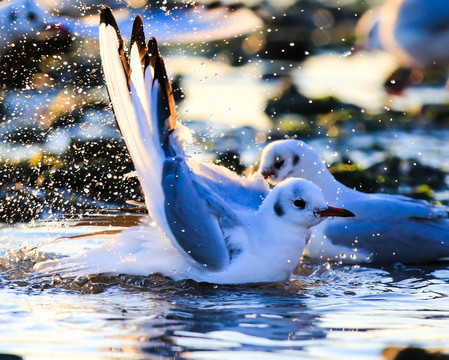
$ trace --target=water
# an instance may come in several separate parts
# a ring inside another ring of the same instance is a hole
[[[110,278],[96,276],[88,281],[82,279],[36,278],[31,266],[37,261],[58,254],[70,254],[99,246],[104,240],[72,240],[44,245],[61,236],[68,236],[112,227],[74,226],[78,221],[54,221],[2,227],[1,232],[2,254],[0,280],[0,352],[20,355],[27,359],[63,358],[68,359],[132,359],[177,358],[202,359],[288,359],[292,358],[315,359],[379,359],[383,349],[389,345],[407,346],[412,345],[449,352],[449,309],[447,305],[449,293],[449,266],[445,262],[423,266],[394,265],[387,267],[327,265],[301,265],[288,282],[262,285],[227,286],[196,283],[192,281],[174,282],[164,277],[138,277],[127,275]]]

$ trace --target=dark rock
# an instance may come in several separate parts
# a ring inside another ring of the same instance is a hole
[[[11,354],[0,354],[0,360],[22,360],[24,359],[20,356]]]
[[[353,164],[345,164],[341,164],[335,165],[330,167],[330,171],[337,180],[342,183],[351,188],[355,189],[359,191],[371,193],[379,191],[379,185],[374,177],[370,174],[362,169]]]
[[[81,286],[83,286],[89,282],[89,279],[87,277],[83,276],[77,276],[73,281],[76,285]]]
[[[355,165],[348,159],[344,159],[342,163],[330,167],[331,172],[337,180],[349,187],[363,192],[372,193],[376,192],[397,193],[400,189],[402,194],[416,198],[431,200],[433,196],[433,190],[444,190],[447,186],[445,180],[446,174],[442,170],[423,165],[415,159],[401,159],[394,156],[389,156],[383,161],[373,165],[366,169],[362,169]]]
[[[267,103],[265,111],[268,116],[275,117],[284,114],[296,114],[309,115],[324,114],[333,111],[348,109],[360,112],[360,108],[354,105],[343,103],[335,97],[330,96],[325,98],[315,99],[310,99],[301,94],[297,89],[290,76],[284,76],[280,79],[281,85],[280,94],[274,99],[270,99]]]
[[[420,186],[424,184],[434,189],[443,189],[446,185],[445,179],[446,175],[443,171],[429,166],[423,165],[416,159],[401,159],[395,156],[391,156],[386,158],[383,162],[374,165],[367,169],[367,172],[377,177],[378,181],[384,184],[384,186],[391,188],[396,188],[400,185],[406,184],[413,187]]]
[[[385,360],[449,360],[449,356],[444,354],[440,352],[434,352],[419,348],[415,347],[409,347],[401,349],[393,346],[388,346],[383,352],[381,357]]]

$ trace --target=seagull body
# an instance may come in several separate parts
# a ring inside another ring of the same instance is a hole
[[[358,32],[366,37],[364,41],[366,49],[382,49],[393,54],[401,65],[416,68],[427,68],[433,66],[446,66],[449,62],[449,7],[447,2],[439,0],[388,0],[382,7],[375,9],[366,16],[374,21],[368,21],[362,17]]]
[[[178,124],[172,89],[154,37],[146,44],[142,18],[137,16],[133,27],[130,50],[127,57],[118,26],[109,8],[102,8],[100,28],[100,51],[107,86],[117,121],[139,177],[150,217],[142,226],[129,228],[100,248],[74,257],[38,264],[37,269],[49,273],[83,275],[99,273],[148,275],[152,273],[161,273],[176,280],[189,279],[219,283],[238,283],[280,281],[287,279],[299,261],[311,228],[329,216],[354,216],[349,211],[327,206],[319,188],[307,180],[289,179],[270,192],[260,175],[246,180],[219,166],[200,164],[186,158],[183,148],[185,128]]]
[[[449,219],[448,208],[441,206],[433,206],[425,201],[415,200],[404,196],[383,194],[366,194],[347,187],[334,178],[317,152],[310,145],[298,140],[284,140],[271,143],[263,150],[260,167],[262,175],[270,182],[274,184],[291,177],[300,177],[308,180],[320,187],[326,200],[329,204],[351,209],[357,217],[349,219],[336,219],[331,222],[324,222],[316,227],[304,252],[305,256],[317,260],[334,260],[350,263],[372,262],[381,263],[423,263],[449,257]]]

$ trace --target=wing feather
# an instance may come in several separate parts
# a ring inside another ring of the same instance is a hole
[[[340,219],[334,219],[328,222],[324,235],[335,245],[345,246],[351,248],[358,248],[372,253],[371,260],[380,263],[391,263],[398,262],[415,264],[428,262],[449,256],[449,242],[448,221],[444,219],[411,219],[409,220],[403,219],[396,222],[373,222],[375,223],[357,222],[357,217],[352,221],[344,221]]]
[[[145,194],[146,203],[151,216],[168,236],[173,239],[165,216],[163,191],[161,185],[164,156],[162,151],[152,140],[154,136],[154,131],[151,127],[149,103],[147,102],[146,90],[143,79],[143,73],[139,56],[138,65],[135,56],[135,52],[139,53],[136,43],[131,48],[131,68],[125,56],[123,41],[110,9],[105,7],[101,12],[100,35],[100,50],[106,83],[117,121],[122,132],[126,144],[130,152]],[[139,39],[138,35],[133,39]]]

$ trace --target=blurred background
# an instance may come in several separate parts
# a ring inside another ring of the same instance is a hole
[[[190,128],[201,147],[192,150],[192,156],[222,164],[240,173],[256,168],[261,149],[270,141],[286,138],[298,138],[311,143],[320,150],[336,177],[347,185],[368,192],[394,192],[441,203],[448,201],[449,141],[449,94],[446,87],[449,52],[449,13],[443,1],[321,0],[279,1],[178,1],[101,1],[112,8],[124,36],[129,36],[135,14],[143,15],[147,33],[157,37],[173,84],[180,120]],[[13,222],[131,208],[127,200],[142,201],[138,179],[128,176],[133,166],[115,123],[102,75],[98,44],[99,2],[48,0],[2,0],[0,8],[0,222]]]

